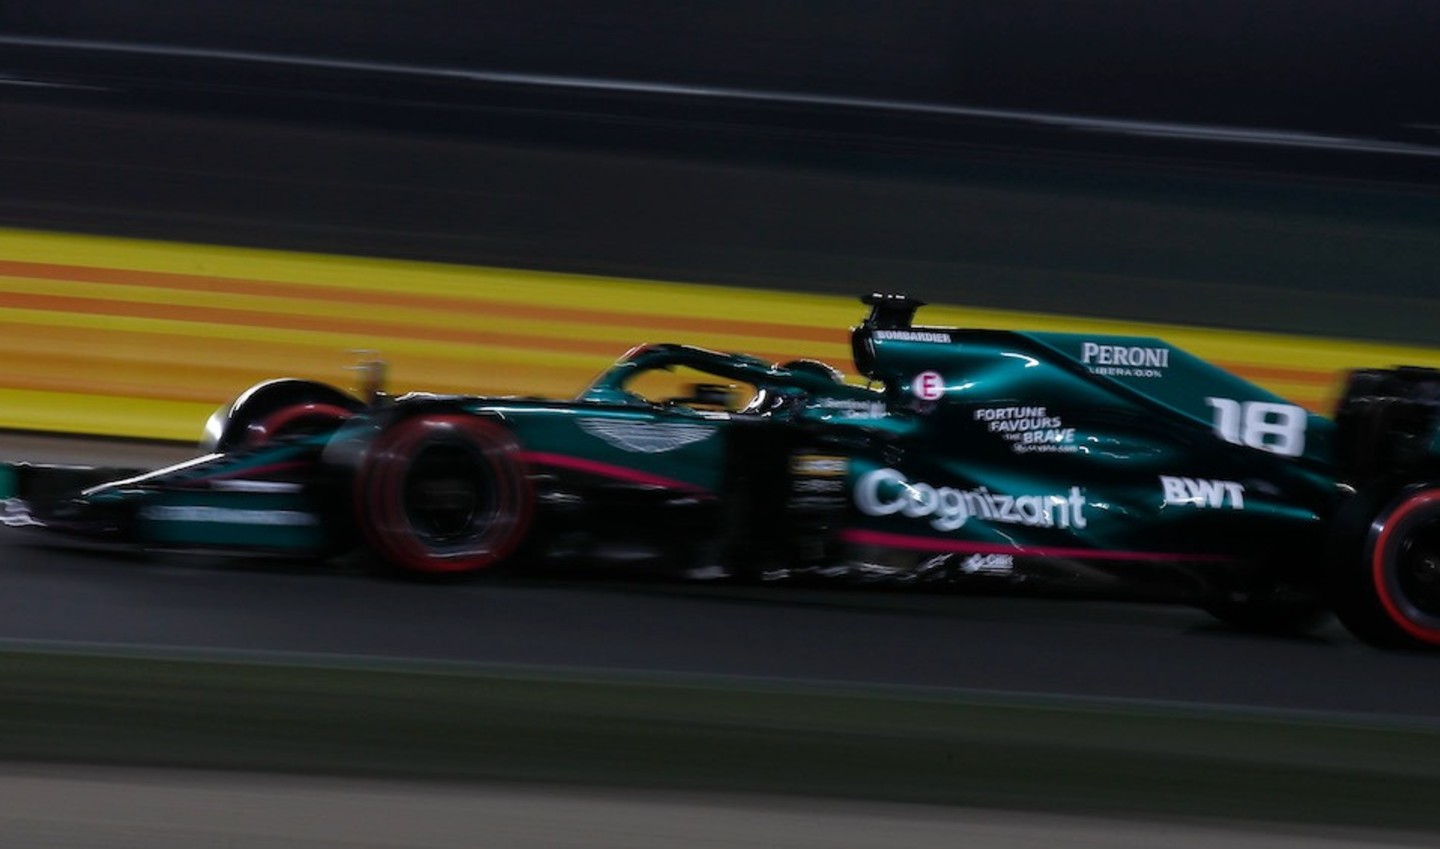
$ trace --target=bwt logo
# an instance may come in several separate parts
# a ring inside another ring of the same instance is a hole
[[[1238,482],[1170,476],[1160,476],[1165,505],[1192,506],[1207,509],[1225,509],[1244,510],[1244,486]]]

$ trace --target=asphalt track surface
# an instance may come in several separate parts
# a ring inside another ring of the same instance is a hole
[[[972,596],[589,580],[484,579],[453,585],[415,584],[311,564],[195,555],[163,555],[67,548],[23,531],[6,528],[0,539],[0,640],[29,644],[167,648],[552,667],[586,670],[854,683],[1351,714],[1374,718],[1440,719],[1440,657],[1377,651],[1357,642],[1332,621],[1308,636],[1279,636],[1238,633],[1187,607]],[[155,465],[187,454],[182,448],[0,434],[0,458]]]
[[[1165,846],[1174,849],[1336,849],[1361,846],[1431,846],[1434,838],[1428,835],[1275,826],[1261,829],[1210,823],[1122,821],[1097,817],[1040,815],[920,806],[722,795],[623,792],[569,788],[523,789],[487,786],[437,786],[391,781],[321,779],[151,770],[76,770],[32,767],[0,770],[0,790],[9,804],[0,815],[0,833],[9,849],[76,847],[111,849],[192,849],[203,846],[260,847],[267,849],[470,849],[474,847],[622,849],[753,847],[880,849],[963,846],[972,849],[1039,849],[1043,847]]]

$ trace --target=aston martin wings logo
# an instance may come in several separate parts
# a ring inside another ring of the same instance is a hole
[[[662,453],[672,451],[709,438],[716,430],[715,426],[700,424],[602,419],[578,419],[581,429],[621,450],[638,453]]]

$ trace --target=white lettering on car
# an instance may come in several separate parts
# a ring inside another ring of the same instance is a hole
[[[1300,456],[1304,453],[1308,415],[1305,409],[1296,405],[1257,401],[1242,402],[1229,398],[1208,397],[1204,400],[1214,411],[1214,430],[1216,435],[1228,442],[1284,456]]]
[[[972,554],[962,562],[961,569],[965,574],[978,574],[996,576],[1008,576],[1014,573],[1014,557],[1007,554]]]
[[[823,415],[839,418],[883,418],[887,412],[884,402],[879,400],[873,401],[822,398],[812,403],[812,407],[821,411]]]
[[[1165,505],[1190,506],[1207,509],[1222,509],[1244,510],[1245,506],[1244,497],[1245,489],[1243,485],[1234,481],[1207,479],[1163,475],[1159,477],[1161,483]]]
[[[140,514],[146,519],[159,522],[175,522],[283,526],[312,526],[320,524],[318,518],[312,514],[290,510],[264,510],[228,508],[204,506],[152,505],[144,508]]]
[[[876,339],[887,340],[932,343],[949,343],[953,340],[949,332],[933,331],[903,330],[879,330],[874,334]]]
[[[1071,487],[1068,495],[1030,495],[1016,496],[992,492],[984,486],[966,490],[911,481],[898,470],[887,468],[868,472],[859,479],[854,490],[854,501],[861,512],[872,516],[903,515],[910,518],[929,519],[929,524],[937,530],[948,532],[958,530],[971,520],[1036,527],[1083,528],[1087,526],[1084,494],[1080,487]]]
[[[984,422],[989,432],[998,434],[1009,443],[1014,453],[1072,453],[1076,451],[1076,428],[1065,426],[1060,416],[1052,414],[1043,406],[1006,406],[977,408],[973,414],[974,420]]]
[[[805,454],[795,454],[790,461],[790,470],[792,474],[811,476],[842,477],[848,472],[849,462],[846,457],[837,455]]]
[[[1169,366],[1170,348],[1160,347],[1130,346],[1084,342],[1081,347],[1081,360],[1093,374],[1117,377],[1133,377],[1150,378],[1161,377]]]
[[[1082,361],[1086,364],[1110,365],[1137,368],[1149,368],[1162,369],[1168,367],[1169,348],[1110,345],[1086,342],[1082,346]]]

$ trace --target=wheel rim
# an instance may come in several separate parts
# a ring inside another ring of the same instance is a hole
[[[1431,489],[1409,495],[1384,517],[1373,532],[1372,563],[1372,580],[1384,611],[1393,623],[1411,636],[1428,643],[1440,644],[1440,490]]]
[[[450,444],[433,444],[425,447],[412,459],[402,486],[402,507],[407,523],[424,543],[438,550],[462,546],[476,535],[478,528],[485,527],[502,518],[495,487],[484,473],[483,459],[465,446]]]
[[[518,445],[508,431],[496,424],[462,415],[424,417],[401,422],[378,438],[356,484],[357,509],[367,536],[380,555],[412,571],[439,573],[477,571],[494,565],[512,553],[526,533],[533,498],[529,480],[520,462]]]
[[[1414,609],[1432,621],[1440,621],[1440,521],[1431,520],[1418,528],[1401,543],[1397,558],[1394,579],[1402,595]]]

